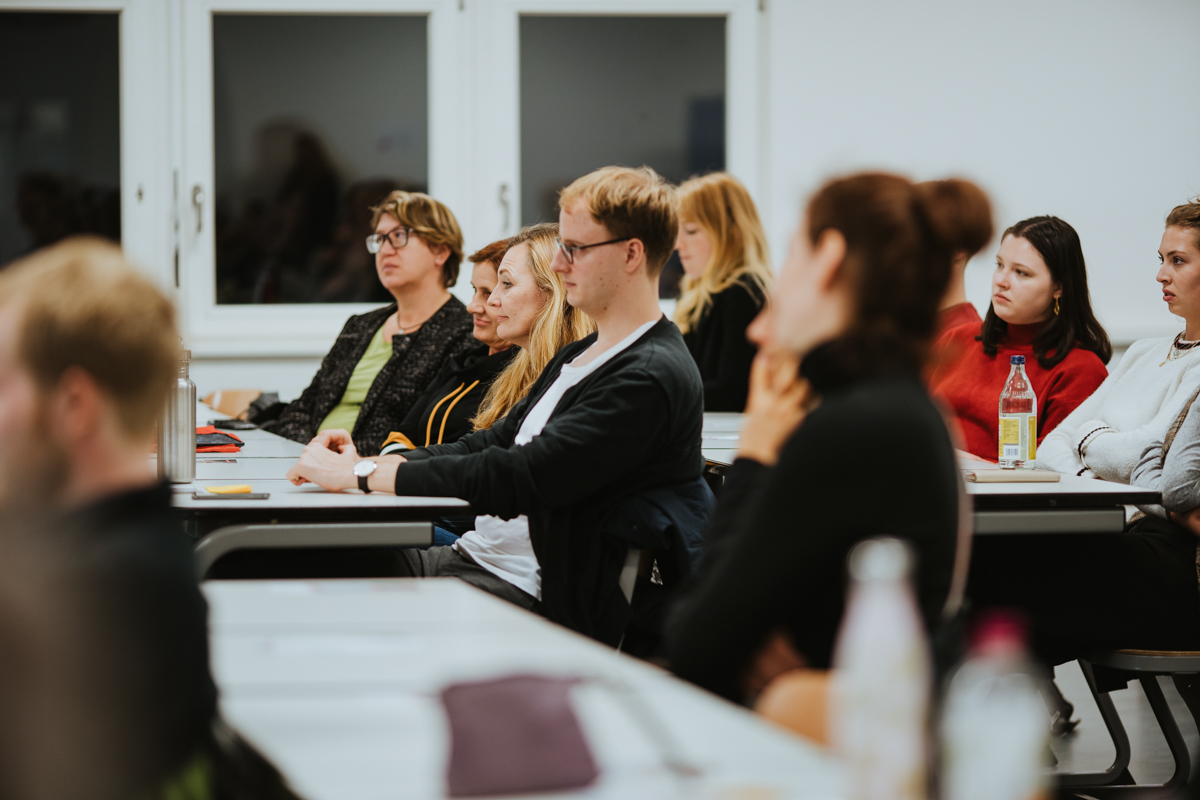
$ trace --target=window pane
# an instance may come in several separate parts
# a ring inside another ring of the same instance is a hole
[[[373,259],[363,241],[370,232],[370,208],[395,188],[425,191],[427,183],[427,44],[425,16],[215,14],[213,19],[216,204],[216,283],[218,303],[376,302],[390,300],[375,274]]]
[[[92,232],[120,242],[120,179],[119,38],[117,14],[0,12],[0,264],[77,232]]]
[[[557,192],[578,176],[610,164],[651,167],[675,183],[690,176],[725,168],[725,17],[522,16],[520,23],[521,168],[523,224],[557,220]],[[662,294],[672,296],[683,271],[674,257],[664,271]]]

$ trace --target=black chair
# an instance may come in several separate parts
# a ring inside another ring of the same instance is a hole
[[[1185,796],[1191,765],[1188,748],[1158,681],[1158,676],[1171,675],[1199,726],[1200,682],[1194,679],[1200,675],[1200,651],[1184,651],[1117,650],[1100,652],[1079,662],[1116,749],[1116,756],[1112,765],[1102,772],[1057,775],[1059,786],[1069,794],[1105,800],[1120,798],[1173,798]],[[1127,784],[1131,751],[1129,739],[1109,693],[1098,690],[1093,666],[1124,672],[1140,682],[1174,760],[1174,774],[1163,784]]]

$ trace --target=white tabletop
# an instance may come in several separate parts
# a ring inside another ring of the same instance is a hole
[[[703,769],[700,778],[682,787],[661,765],[644,732],[607,689],[590,683],[573,690],[573,702],[603,773],[597,785],[577,795],[593,798],[836,798],[843,795],[841,773],[836,763],[817,747],[644,663],[622,655],[452,579],[383,581],[210,582],[203,585],[211,605],[214,672],[221,690],[223,709],[230,721],[282,768],[300,794],[314,800],[443,797],[448,734],[437,692],[449,682],[490,678],[518,672],[594,677],[617,683],[657,716],[676,740],[685,759]]]

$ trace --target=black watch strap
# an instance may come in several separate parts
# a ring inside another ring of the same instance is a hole
[[[361,491],[365,493],[370,493],[373,491],[369,488],[368,483],[370,475],[363,475],[361,476],[357,476],[358,480],[358,484]]]

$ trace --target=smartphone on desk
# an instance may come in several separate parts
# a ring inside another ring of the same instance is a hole
[[[197,492],[192,494],[195,500],[262,500],[269,499],[270,493],[237,493],[233,494],[215,493],[201,493]]]
[[[220,430],[249,430],[259,428],[256,424],[248,421],[236,419],[216,419],[210,420],[210,424]]]

